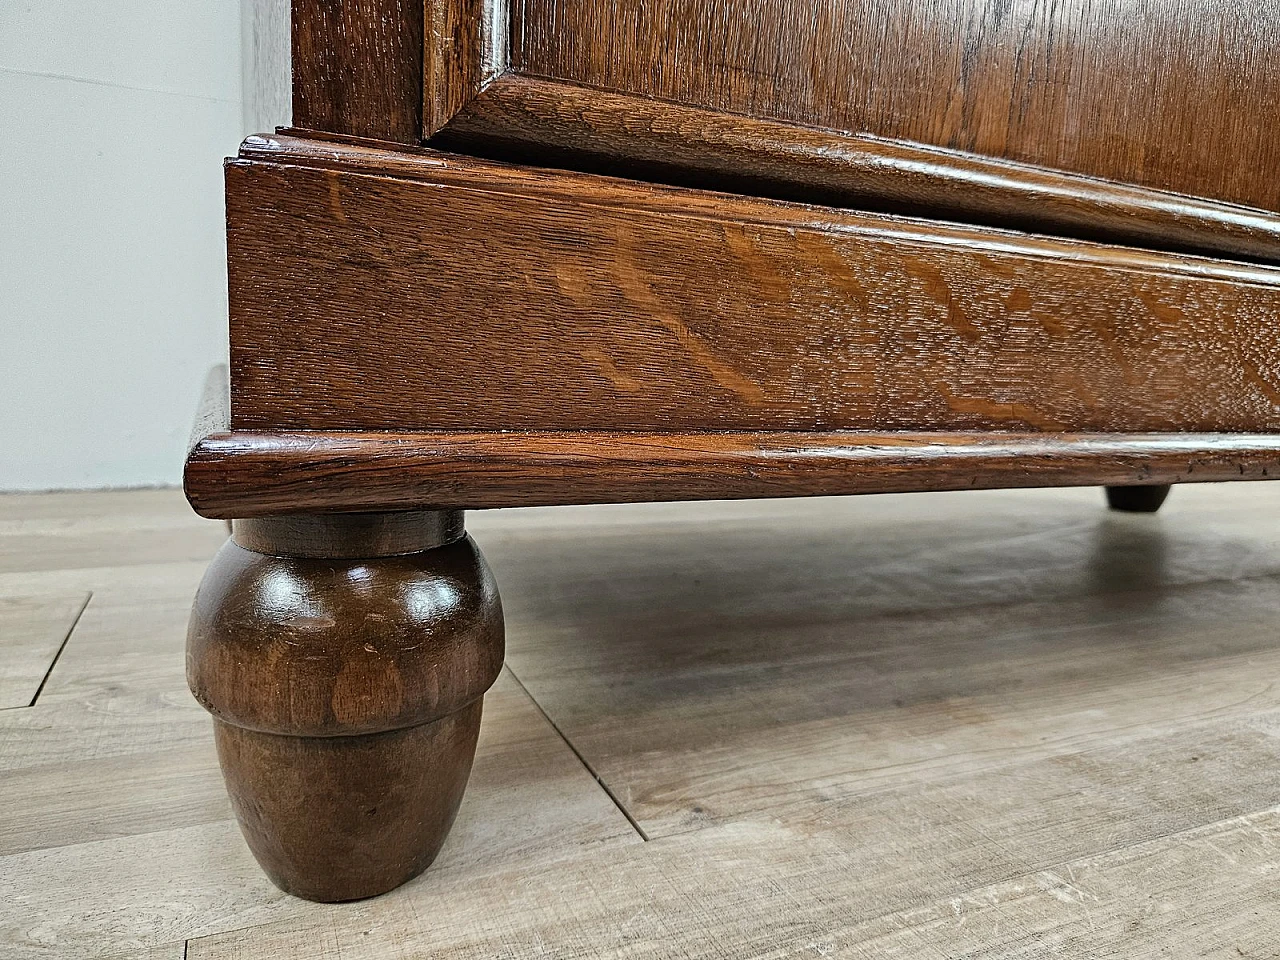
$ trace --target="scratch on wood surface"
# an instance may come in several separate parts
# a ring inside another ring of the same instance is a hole
[[[1247,362],[1241,362],[1241,371],[1245,379],[1278,408],[1280,408],[1280,389],[1270,382],[1255,365]]]
[[[934,264],[924,259],[916,257],[908,259],[907,264],[908,271],[922,282],[925,293],[933,300],[947,308],[947,324],[965,340],[971,343],[979,341],[983,334],[983,330],[969,318],[963,306],[955,295],[943,272]]]

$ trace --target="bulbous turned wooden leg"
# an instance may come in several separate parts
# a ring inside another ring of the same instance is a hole
[[[388,891],[417,875],[435,859],[456,814],[471,768],[480,720],[482,695],[496,679],[504,658],[501,604],[491,574],[455,511],[430,512],[291,517],[236,522],[233,538],[218,552],[197,594],[188,634],[187,669],[190,689],[215,718],[216,741],[226,783],[244,835],[262,868],[279,887],[299,897],[322,901],[358,900]]]
[[[1167,498],[1171,489],[1171,485],[1148,485],[1144,486],[1112,486],[1105,488],[1110,509],[1124,512],[1145,513],[1156,513]]]

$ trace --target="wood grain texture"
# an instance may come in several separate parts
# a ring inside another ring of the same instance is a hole
[[[714,433],[661,434],[581,432],[461,434],[430,432],[235,432],[212,434],[194,449],[186,464],[185,489],[193,508],[207,517],[250,517],[305,511],[345,511],[451,507],[481,508],[589,503],[782,497],[980,488],[1201,482],[1280,479],[1280,435],[1090,435],[947,433],[922,434]]]
[[[820,823],[861,808],[869,825],[894,820],[903,796],[925,791],[961,821],[972,823],[967,807],[1026,803],[1018,847],[1052,843],[1059,859],[1073,855],[1072,825],[1142,830],[1176,807],[1190,819],[1225,799],[1227,782],[1252,796],[1224,816],[1273,805],[1276,740],[1239,728],[1254,711],[1280,711],[1277,583],[1280,486],[1183,487],[1161,517],[1118,515],[1100,509],[1100,491],[1023,491],[783,502],[533,511],[542,517],[479,515],[489,558],[502,578],[510,637],[508,664],[652,839],[743,820]],[[1122,744],[1131,762],[1167,770],[1168,801],[1122,799],[1128,783],[1159,778],[1120,775],[1111,761],[1079,756],[1101,741]],[[1181,764],[1144,741],[1154,730],[1202,727]],[[1203,764],[1235,763],[1248,741],[1261,750],[1254,773],[1215,771]],[[1087,769],[1100,792],[1084,798],[1061,781]],[[1203,788],[1192,791],[1175,771],[1192,767]],[[951,794],[950,777],[974,779]]]
[[[213,714],[219,758],[235,813],[252,852],[274,883],[295,896],[331,903],[379,895],[415,877],[434,861],[454,820],[469,776],[480,725],[482,696],[498,676],[503,660],[502,610],[492,575],[460,524],[421,514],[415,527],[411,518],[334,518],[266,520],[237,526],[235,537],[220,550],[195,597],[187,643],[188,683],[197,700]]]
[[[991,2],[986,0],[836,0],[799,9],[791,0],[659,0],[515,0],[512,5],[512,66],[516,72],[735,113],[924,143],[1280,211],[1280,186],[1271,172],[1280,164],[1280,145],[1273,133],[1274,106],[1280,98],[1280,75],[1272,68],[1280,43],[1280,3],[1233,4],[1198,0],[1163,0],[1135,6],[1099,0],[1065,4]]]
[[[914,805],[896,816],[913,816],[914,830],[868,818],[823,827],[756,822],[635,850],[524,876],[488,877],[447,891],[425,891],[401,910],[377,903],[337,917],[303,917],[191,942],[188,960],[375,960],[410,948],[435,958],[536,957],[525,945],[557,945],[556,956],[574,960],[620,955],[637,960],[669,960],[684,956],[737,960],[742,957],[834,956],[869,960],[879,956],[972,957],[982,960],[1041,960],[1069,956],[1163,960],[1167,957],[1267,957],[1280,931],[1280,900],[1268,875],[1277,867],[1280,817],[1273,809],[1115,850],[1019,871],[1008,831],[979,838],[974,828],[932,810],[927,822]],[[985,863],[975,852],[986,844],[999,857]]]
[[[1280,217],[1261,211],[969,153],[727,113],[509,74],[488,85],[430,141],[439,148],[652,181],[828,205],[928,217],[1144,247],[1273,262],[1280,258]]]
[[[400,143],[418,143],[422,135],[424,72],[424,0],[292,0],[293,125]]]
[[[205,719],[203,734],[198,741],[185,741],[183,728],[176,728],[171,742],[162,748],[124,753],[119,756],[96,758],[91,753],[92,728],[74,724],[60,731],[72,746],[69,756],[48,756],[44,762],[7,769],[0,778],[0,798],[8,811],[0,826],[0,857],[228,820],[232,815]],[[45,723],[56,723],[60,708],[43,711]]]
[[[483,60],[482,37],[484,0],[424,0],[423,107],[423,136],[429,136],[463,108],[479,90],[483,81]]]
[[[130,564],[156,564],[171,568],[205,562],[227,536],[224,525],[211,523],[189,524],[189,507],[169,490],[146,491],[76,492],[49,494],[11,494],[0,497],[0,577],[11,577],[13,594],[41,594],[64,589],[67,593],[92,592],[101,572],[103,578],[110,576],[109,571]],[[83,570],[80,574],[55,574],[55,571]]]
[[[230,812],[204,714],[199,745],[176,741],[162,751],[124,755],[114,762],[88,760],[93,750],[118,746],[117,739],[80,721],[60,729],[64,756],[0,776],[0,794],[9,806],[0,831],[0,893],[0,955],[17,960],[100,958],[139,944],[158,944],[321,911],[319,907],[281,894],[265,879],[245,848]],[[446,845],[424,882],[448,884],[452,878],[490,873],[508,864],[560,861],[642,841],[509,674],[486,694],[483,727],[467,795]],[[171,730],[160,716],[150,718],[149,732],[162,743]],[[42,707],[0,714],[0,725],[18,714],[40,714]],[[190,702],[179,681],[167,695]],[[119,708],[130,689],[127,679],[113,705]],[[56,716],[43,710],[46,725]]]
[[[1280,428],[1280,270],[612,180],[587,175],[527,170],[463,158],[279,138],[253,140],[227,169],[231,324],[232,425],[235,429],[650,430],[1029,430],[1051,432],[1258,432]]]
[[[424,96],[422,137],[429,137],[470,104],[474,98],[508,67],[506,0],[425,0]]]

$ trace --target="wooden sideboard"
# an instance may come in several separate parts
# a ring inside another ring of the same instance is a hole
[[[199,512],[236,521],[197,598],[187,652],[191,688],[215,716],[220,756],[243,831],[265,869],[287,891],[322,901],[377,895],[426,868],[446,834],[469,773],[484,693],[502,663],[502,613],[493,579],[463,529],[463,509],[528,505],[1083,484],[1107,485],[1114,509],[1154,512],[1173,483],[1280,477],[1280,199],[1274,131],[1280,3],[1017,4],[1004,0],[745,0],[514,0],[261,0],[248,21],[249,97],[264,126],[226,166],[231,368],[214,375],[186,468],[187,494]]]

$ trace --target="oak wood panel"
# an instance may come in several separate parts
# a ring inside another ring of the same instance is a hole
[[[486,17],[493,0],[424,0],[423,100],[422,136],[429,135],[445,123],[473,98],[484,83],[486,71]]]
[[[1280,479],[1280,436],[1182,435],[894,434],[709,433],[663,434],[574,432],[477,434],[309,431],[294,433],[233,432],[210,435],[194,449],[186,464],[185,491],[196,511],[207,517],[244,517],[308,511],[347,511],[442,507],[481,508],[589,503],[781,497],[984,488]]]
[[[292,0],[292,25],[293,125],[402,143],[417,143],[422,135],[424,91],[424,0]]]
[[[1274,135],[1274,106],[1280,99],[1280,74],[1273,69],[1280,43],[1280,1],[1242,4],[1189,0],[1163,0],[1135,5],[1096,0],[1067,4],[1015,3],[986,0],[832,0],[799,8],[790,0],[512,0],[512,66],[517,72],[737,113],[926,143],[1280,211],[1280,182],[1271,174],[1280,162],[1280,143]]]
[[[656,430],[1030,430],[1050,432],[1261,432],[1280,427],[1280,270],[631,183],[586,175],[535,171],[430,153],[395,153],[331,143],[282,140],[257,140],[227,168],[233,425],[236,429]]]
[[[486,156],[681,185],[838,206],[929,217],[1152,248],[1269,261],[1280,259],[1280,217],[1262,211],[952,150],[749,117],[509,74],[490,83],[430,141],[433,146]]]

